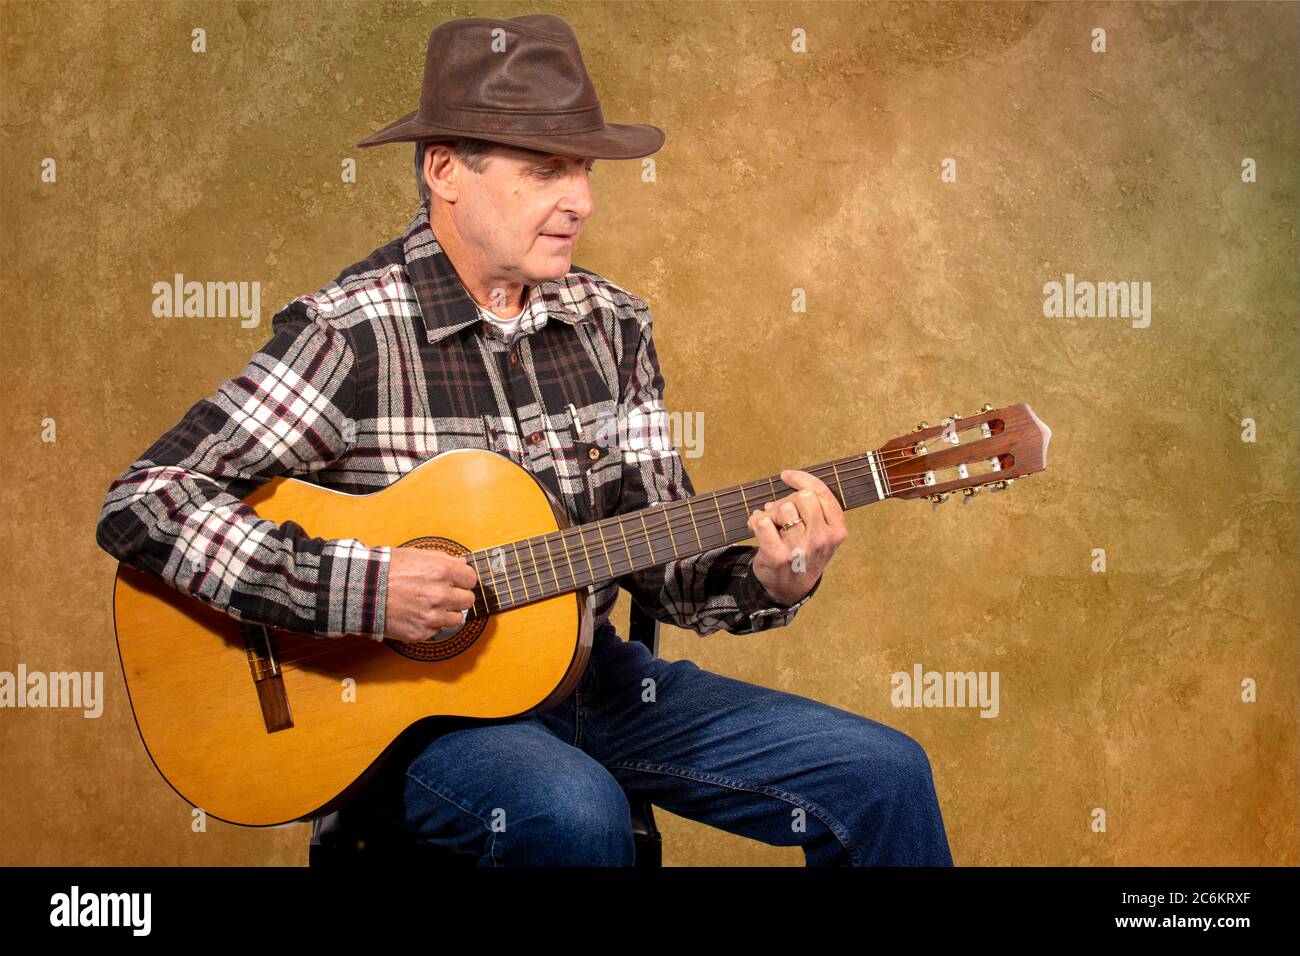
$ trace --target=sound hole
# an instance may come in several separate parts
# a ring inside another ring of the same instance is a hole
[[[465,624],[454,628],[447,628],[439,634],[447,633],[440,639],[433,638],[413,644],[389,639],[384,642],[391,650],[411,660],[430,662],[444,661],[463,652],[473,645],[485,628],[486,617],[470,617]],[[399,546],[436,550],[452,556],[466,555],[471,551],[458,542],[443,537],[429,536],[410,540]]]

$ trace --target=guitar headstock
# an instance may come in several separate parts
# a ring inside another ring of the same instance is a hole
[[[1025,403],[994,409],[988,404],[969,418],[954,414],[933,427],[921,421],[911,434],[892,439],[879,450],[878,457],[885,470],[890,497],[898,498],[927,498],[939,504],[959,489],[969,496],[976,494],[982,486],[990,485],[999,491],[1010,487],[1013,480],[1044,470],[1051,431]]]

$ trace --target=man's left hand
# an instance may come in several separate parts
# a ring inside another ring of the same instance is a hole
[[[848,534],[842,508],[826,484],[820,479],[805,471],[786,469],[779,474],[780,480],[797,491],[752,513],[747,524],[760,544],[753,560],[754,574],[773,598],[782,603],[793,604],[810,592],[838,547],[846,540]],[[781,526],[803,520],[784,531]]]

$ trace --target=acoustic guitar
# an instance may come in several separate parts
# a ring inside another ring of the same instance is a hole
[[[239,620],[172,587],[157,576],[120,564],[115,581],[114,610],[118,649],[131,705],[145,747],[163,778],[188,802],[221,821],[250,826],[281,825],[332,811],[364,784],[407,731],[429,718],[499,719],[543,713],[568,696],[585,670],[593,638],[588,591],[634,571],[749,539],[748,515],[794,491],[774,476],[574,526],[560,506],[528,471],[494,451],[459,449],[439,453],[378,493],[350,495],[292,478],[274,477],[244,499],[260,516],[279,523],[293,519],[313,536],[434,549],[466,557],[478,572],[474,606],[463,624],[415,644],[357,636],[326,639]],[[874,450],[803,469],[825,481],[845,511],[890,498],[942,501],[956,491],[973,496],[985,485],[997,490],[1045,468],[1050,431],[1025,404],[924,424]]]

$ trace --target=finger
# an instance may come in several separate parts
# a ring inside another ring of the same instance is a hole
[[[797,492],[787,500],[788,505],[793,505],[797,513],[796,517],[801,518],[808,533],[818,537],[826,531],[827,524],[823,511],[823,506],[819,497],[808,488]]]
[[[785,498],[767,502],[763,507],[763,512],[776,523],[783,521],[789,516],[788,510],[784,508]]]
[[[463,606],[453,610],[445,605],[432,605],[425,611],[424,618],[426,623],[433,631],[437,631],[439,627],[446,627],[459,626],[461,619],[465,617],[465,610]]]
[[[775,564],[783,563],[786,559],[788,554],[788,547],[782,539],[778,530],[769,515],[761,510],[752,513],[747,524],[758,540],[760,548],[768,559]]]
[[[812,481],[809,486],[819,497],[823,503],[823,509],[827,518],[828,524],[839,529],[845,529],[844,512],[839,499],[834,493],[826,482],[811,475]]]
[[[449,565],[450,571],[449,575],[450,581],[455,585],[467,589],[472,588],[478,581],[478,575],[474,566],[470,562],[470,557],[462,555],[460,560]]]
[[[824,481],[806,472],[795,470],[781,471],[782,480],[799,488],[810,490],[816,494],[821,504],[825,522],[832,529],[847,534],[847,530],[843,510],[836,497]],[[791,480],[786,480],[788,474]]]
[[[476,601],[476,597],[473,591],[458,587],[450,587],[448,591],[443,607],[460,613],[463,609],[474,607]]]
[[[780,524],[787,524],[802,519],[804,527],[800,530],[819,537],[826,533],[827,527],[820,498],[809,489],[805,488],[785,497],[774,503],[775,508],[781,519]],[[796,533],[796,529],[792,528],[788,533]]]
[[[466,616],[463,610],[451,611],[441,607],[432,610],[428,617],[428,635],[430,636],[445,627],[458,627],[463,623]]]
[[[800,523],[804,517],[794,502],[794,497],[787,497],[775,502],[769,502],[765,507],[765,513],[770,518],[785,544],[789,547],[796,543],[796,536],[800,542],[806,537],[806,522]],[[786,528],[790,525],[795,526]]]
[[[775,526],[782,532],[792,535],[804,535],[808,532],[813,531],[813,524],[819,520],[812,512],[822,508],[815,498],[808,498],[803,501],[798,497],[793,495],[788,498],[782,498],[779,503],[781,519]],[[793,524],[789,531],[780,525]]]

